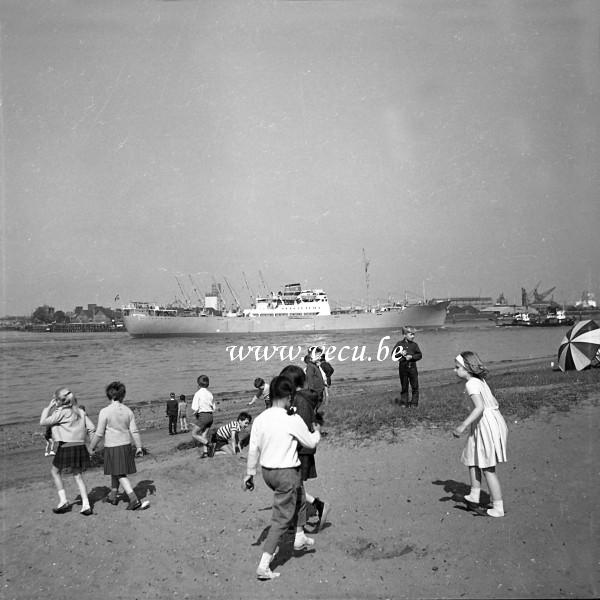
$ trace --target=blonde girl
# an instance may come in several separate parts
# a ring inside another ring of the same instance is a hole
[[[82,408],[78,406],[76,398],[72,392],[66,387],[61,387],[56,390],[49,405],[43,409],[40,420],[41,426],[52,427],[53,439],[59,444],[51,468],[51,474],[57,490],[59,498],[59,506],[52,511],[57,514],[63,514],[71,510],[71,505],[67,500],[62,477],[62,471],[70,468],[79,490],[82,502],[81,515],[88,516],[93,514],[90,505],[86,486],[81,473],[90,466],[90,458],[86,445],[86,437],[94,432],[94,425]]]
[[[498,404],[485,379],[487,370],[478,356],[470,351],[464,351],[455,357],[455,374],[466,381],[465,389],[473,404],[473,409],[465,420],[452,432],[457,439],[469,427],[469,436],[460,461],[469,468],[471,491],[465,498],[467,502],[479,504],[481,487],[481,475],[483,471],[494,507],[486,511],[490,517],[504,517],[504,510],[500,483],[496,471],[496,464],[507,461],[506,454],[507,428],[506,423],[499,410]]]

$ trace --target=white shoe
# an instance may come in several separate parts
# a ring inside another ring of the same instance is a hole
[[[487,515],[493,517],[503,517],[505,513],[504,512],[503,501],[493,501],[493,508],[487,510]]]
[[[273,572],[269,567],[263,568],[259,566],[256,571],[257,579],[262,580],[271,580],[276,578],[280,576],[280,572]]]
[[[480,502],[480,493],[474,494],[472,490],[469,494],[464,496],[465,501],[475,504],[479,504]]]
[[[310,538],[304,535],[304,536],[295,538],[294,545],[293,547],[295,551],[298,551],[306,549],[310,549],[314,547],[315,543],[313,538]]]

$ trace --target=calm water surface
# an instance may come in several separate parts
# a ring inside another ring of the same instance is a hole
[[[126,384],[128,402],[165,400],[170,391],[192,395],[196,389],[196,377],[203,373],[211,377],[210,389],[219,397],[246,395],[251,399],[253,378],[259,376],[267,380],[291,362],[300,363],[307,347],[315,344],[337,348],[331,363],[335,369],[334,379],[389,376],[396,374],[396,365],[390,359],[384,360],[385,348],[391,349],[400,336],[398,331],[345,332],[313,335],[299,334],[282,334],[258,339],[253,335],[229,337],[134,339],[124,333],[64,334],[4,331],[0,334],[2,399],[0,424],[36,419],[56,388],[61,385],[69,385],[94,420],[105,403],[104,388],[111,380],[121,380]],[[424,356],[419,366],[421,371],[447,368],[450,380],[454,356],[461,350],[474,350],[487,362],[554,356],[567,328],[540,328],[496,327],[490,322],[474,322],[447,326],[440,330],[419,332],[416,337]],[[250,346],[285,347],[286,358],[282,363],[279,353],[269,360],[256,360],[254,353],[243,360],[232,360],[227,346],[241,346],[246,350]],[[299,355],[295,362],[287,359],[289,351]]]

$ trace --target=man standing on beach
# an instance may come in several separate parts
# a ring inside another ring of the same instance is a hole
[[[401,387],[400,405],[417,407],[419,400],[419,391],[418,372],[416,363],[423,357],[419,347],[414,340],[416,330],[411,327],[403,327],[402,332],[404,336],[403,339],[397,342],[392,351],[392,360],[398,360],[399,375]],[[408,394],[409,383],[412,391],[412,396],[410,402]]]
[[[305,388],[315,394],[317,400],[315,409],[318,409],[324,399],[325,385],[325,376],[319,365],[323,354],[322,348],[318,347],[310,347],[307,354],[304,359],[306,365],[305,370],[306,377],[305,382]]]

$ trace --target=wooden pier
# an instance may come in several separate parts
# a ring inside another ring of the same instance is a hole
[[[34,324],[24,326],[24,331],[63,333],[114,332],[126,332],[126,328],[121,325],[117,325],[110,323],[99,323],[89,322],[87,323],[63,323],[41,324]]]

